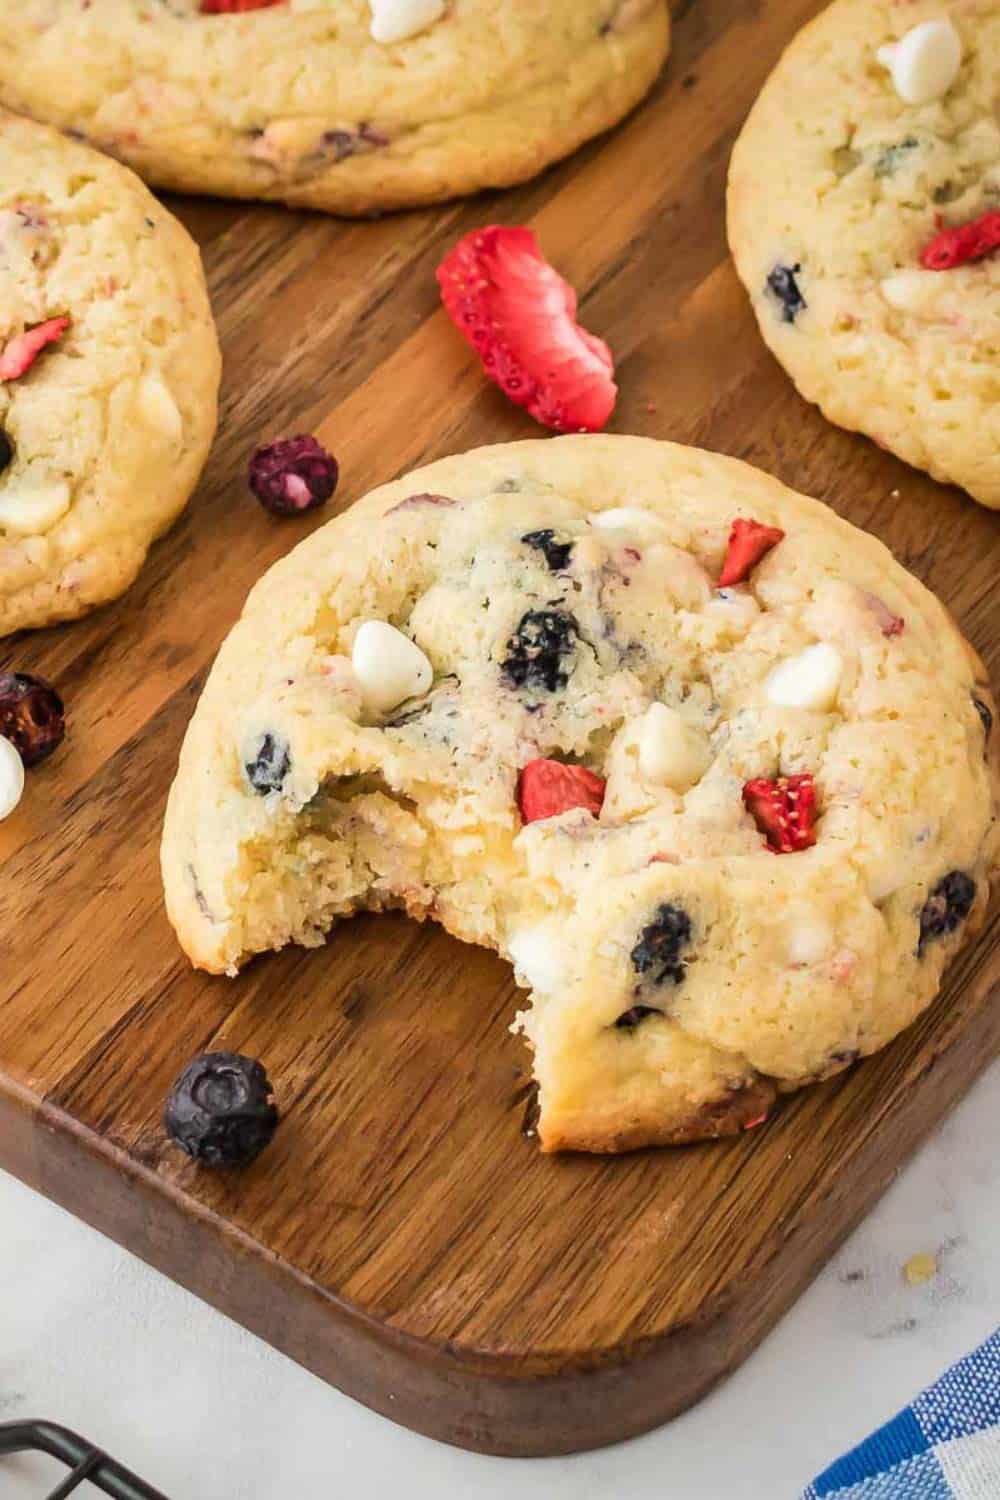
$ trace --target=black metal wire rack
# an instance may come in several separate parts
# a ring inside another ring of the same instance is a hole
[[[33,1451],[47,1454],[63,1462],[70,1471],[45,1500],[64,1500],[86,1484],[116,1500],[169,1500],[162,1492],[155,1489],[90,1442],[64,1427],[45,1421],[24,1421],[0,1425],[0,1456]],[[2,1489],[2,1465],[0,1465],[0,1489]]]

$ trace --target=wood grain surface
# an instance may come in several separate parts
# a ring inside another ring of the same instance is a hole
[[[873,531],[948,604],[997,675],[1000,617],[994,590],[1000,519],[827,423],[800,399],[764,347],[726,254],[722,192],[733,137],[780,49],[819,6],[812,0],[700,0],[677,8],[673,58],[649,103],[618,131],[524,189],[436,210],[353,224],[257,206],[174,202],[202,244],[227,361],[221,431],[199,493],[125,599],[78,625],[0,643],[0,663],[50,676],[70,705],[67,746],[30,778],[25,803],[0,829],[0,1163],[372,1407],[424,1432],[471,1448],[515,1455],[573,1451],[643,1431],[689,1405],[749,1352],[1000,1045],[1000,925],[995,918],[959,961],[937,1006],[884,1054],[786,1103],[772,1122],[735,1142],[611,1159],[543,1158],[521,1128],[529,1102],[527,1054],[507,1030],[518,992],[501,961],[399,917],[360,918],[337,929],[327,949],[261,959],[236,982],[191,972],[162,912],[157,852],[162,813],[183,733],[212,657],[257,576],[323,518],[273,521],[247,495],[244,470],[253,445],[276,435],[315,430],[342,461],[341,504],[420,461],[538,430],[486,383],[439,308],[432,270],[459,233],[490,220],[532,223],[550,257],[580,290],[584,321],[616,350],[622,397],[611,428],[708,446],[752,461]],[[193,1053],[224,1046],[265,1059],[285,1117],[274,1146],[244,1175],[210,1176],[166,1145],[159,1118],[169,1082]]]

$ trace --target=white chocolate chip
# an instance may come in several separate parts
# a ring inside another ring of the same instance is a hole
[[[876,54],[879,62],[889,70],[896,93],[908,104],[921,105],[941,98],[949,91],[957,76],[962,62],[962,47],[961,40],[951,20],[945,18],[921,23],[908,30],[898,43],[881,46]]]
[[[667,529],[663,521],[654,513],[638,507],[617,507],[596,513],[590,517],[590,523],[593,528],[604,531],[626,531],[641,538],[666,535]]]
[[[15,481],[0,494],[0,529],[17,536],[30,536],[44,534],[69,510],[71,499],[70,485],[64,481],[40,481],[25,477],[19,482]]]
[[[794,966],[808,966],[819,962],[828,956],[832,950],[834,939],[833,929],[825,917],[815,911],[792,909],[788,914],[788,924],[787,951],[789,963]]]
[[[420,33],[441,19],[446,9],[445,0],[372,0],[371,37],[380,44],[390,44],[405,40]]]
[[[0,738],[0,821],[8,817],[20,802],[23,791],[25,778],[22,760],[15,746],[8,739]]]
[[[138,399],[140,412],[146,423],[160,433],[173,445],[180,445],[183,433],[183,425],[181,415],[173,396],[159,375],[147,375],[140,384]]]
[[[425,653],[403,633],[384,621],[373,620],[362,623],[355,637],[352,654],[352,663],[366,707],[377,713],[388,712],[407,699],[425,694],[431,686],[433,669]]]
[[[924,311],[932,301],[937,301],[941,286],[941,277],[936,272],[908,269],[893,274],[882,280],[880,287],[882,296],[889,305],[898,310],[912,312]]]
[[[716,590],[705,606],[707,612],[716,617],[732,630],[748,630],[760,612],[760,608],[752,593],[742,587],[732,586]]]
[[[776,706],[810,709],[823,712],[831,710],[836,703],[843,667],[842,659],[838,651],[827,643],[821,642],[782,662],[770,673],[765,685],[765,691],[768,701]]]
[[[677,711],[662,703],[652,703],[646,713],[640,727],[638,745],[640,773],[646,782],[665,785],[678,792],[684,792],[700,780],[709,763],[710,753],[706,737]]]
[[[523,981],[526,986],[545,994],[551,994],[559,987],[564,971],[561,946],[552,924],[539,924],[520,929],[509,936],[506,945],[508,955],[514,966],[519,982]]]

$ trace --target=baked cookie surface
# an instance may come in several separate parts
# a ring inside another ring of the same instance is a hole
[[[152,540],[172,522],[195,486],[214,433],[220,359],[199,253],[183,228],[129,170],[53,131],[0,110],[0,579],[0,635],[72,618],[120,594],[134,580]]]
[[[321,944],[336,919],[363,908],[401,907],[510,958],[533,1003],[517,1020],[533,1047],[543,1148],[611,1150],[718,1135],[758,1122],[779,1092],[828,1075],[884,1045],[931,1003],[947,960],[983,916],[996,849],[993,706],[981,667],[938,601],[878,543],[821,506],[738,461],[647,439],[574,437],[499,446],[444,460],[373,492],[302,543],[259,582],[219,655],[188,731],[168,807],[161,855],[169,915],[192,962],[217,973],[285,943]],[[545,817],[553,775],[583,784],[582,805]],[[732,523],[742,517],[768,542],[733,570]],[[717,588],[723,564],[745,580]]]
[[[647,93],[665,58],[668,40],[667,0],[448,0],[447,5],[416,5],[427,24],[399,41],[376,41],[370,0],[285,0],[242,13],[205,14],[197,0],[21,0],[0,14],[0,96],[6,104],[89,138],[92,144],[126,161],[151,183],[177,190],[280,201],[346,215],[430,202],[527,179],[621,119]]]
[[[837,424],[862,432],[939,480],[957,483],[986,506],[1000,506],[1000,252],[942,270],[926,269],[920,257],[941,229],[967,225],[1000,209],[1000,0],[835,0],[788,48],[762,91],[734,150],[729,181],[729,237],[739,275],[750,293],[764,338],[803,394]]]

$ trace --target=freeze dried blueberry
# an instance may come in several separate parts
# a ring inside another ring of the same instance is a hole
[[[569,672],[566,660],[572,656],[579,633],[578,625],[572,616],[560,611],[546,610],[531,610],[522,617],[514,634],[507,643],[507,654],[501,668],[504,677],[515,687],[538,687],[553,692],[567,684]]]
[[[902,140],[882,149],[874,160],[873,173],[876,178],[892,177],[910,154],[919,147],[919,140],[910,134]]]
[[[14,446],[12,441],[6,432],[0,428],[0,473],[4,472],[9,466],[13,460],[14,456]]]
[[[333,155],[337,163],[349,157],[389,145],[389,138],[368,123],[362,123],[356,131],[341,129],[334,129],[324,132],[320,139],[320,150]]]
[[[337,460],[311,435],[300,435],[292,438],[279,440],[258,449],[251,458],[249,469],[249,483],[251,490],[264,507],[275,514],[288,515],[301,513],[324,504],[331,496],[336,488],[339,472]]]
[[[14,744],[25,767],[35,766],[53,753],[65,737],[65,716],[63,702],[59,695],[46,681],[33,675],[16,673],[0,673],[0,735]]]
[[[690,918],[682,908],[670,903],[664,903],[659,908],[653,921],[645,927],[631,953],[631,960],[636,971],[657,985],[670,981],[676,984],[684,979],[685,967],[680,955],[691,939],[692,929]]]
[[[853,1047],[836,1050],[831,1052],[829,1060],[831,1064],[842,1066],[846,1066],[856,1061],[860,1055],[859,1048]]]
[[[219,1052],[201,1055],[188,1065],[169,1090],[163,1119],[167,1135],[189,1156],[209,1167],[235,1167],[249,1164],[273,1138],[279,1118],[270,1082],[261,1063],[238,1054]]]
[[[920,957],[928,941],[940,938],[953,932],[968,916],[976,896],[976,885],[968,874],[956,870],[945,875],[932,890],[920,912],[920,932],[917,952]]]
[[[522,543],[542,553],[550,570],[556,572],[564,570],[568,565],[573,549],[573,541],[561,542],[556,540],[555,532],[550,527],[524,534],[521,538]]]
[[[622,1013],[614,1022],[615,1028],[622,1030],[634,1030],[642,1020],[651,1015],[661,1015],[662,1011],[656,1008],[642,1005],[636,1005]]]
[[[982,723],[985,737],[988,742],[993,726],[993,715],[987,704],[977,696],[973,695],[973,702]]]
[[[776,265],[769,273],[766,280],[766,289],[780,304],[782,322],[794,323],[799,313],[806,309],[807,305],[798,284],[796,277],[801,271],[801,264],[797,263],[791,267]]]
[[[279,736],[266,733],[259,739],[253,758],[245,762],[245,772],[248,780],[255,791],[262,796],[280,790],[290,770],[291,758],[287,742]]]

